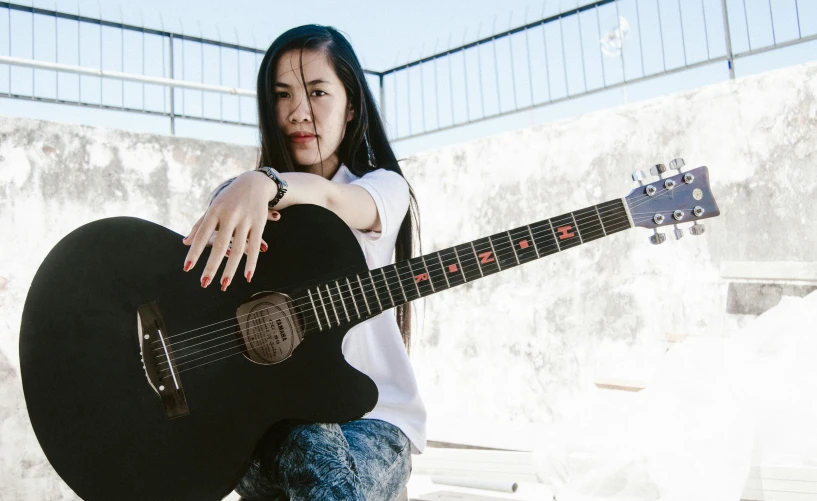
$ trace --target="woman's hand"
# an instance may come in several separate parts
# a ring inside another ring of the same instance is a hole
[[[227,255],[228,259],[221,278],[221,289],[225,290],[231,281],[240,261],[242,254],[247,253],[244,275],[249,283],[255,269],[259,249],[266,251],[267,246],[261,237],[263,231],[268,220],[276,221],[280,219],[280,212],[268,209],[268,202],[278,190],[276,184],[261,172],[249,171],[240,175],[219,193],[205,213],[195,224],[183,242],[191,247],[185,260],[184,270],[188,271],[194,267],[205,246],[212,246],[211,253],[201,277],[202,287],[207,287],[220,265],[222,257]]]

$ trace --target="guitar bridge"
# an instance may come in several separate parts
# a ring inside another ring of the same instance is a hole
[[[159,307],[156,300],[139,306],[137,310],[137,320],[139,343],[142,355],[143,366],[148,382],[162,401],[167,417],[171,419],[189,414],[189,410],[171,346]]]

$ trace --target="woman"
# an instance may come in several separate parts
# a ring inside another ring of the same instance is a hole
[[[260,170],[249,171],[225,182],[215,190],[208,209],[183,241],[191,247],[185,262],[184,271],[192,269],[205,246],[213,245],[201,277],[203,288],[208,286],[225,255],[229,256],[220,281],[222,291],[230,285],[243,254],[247,254],[243,275],[250,282],[259,252],[267,250],[261,236],[267,220],[276,221],[282,216],[276,211],[298,203],[318,204],[336,213],[348,225],[362,247],[370,270],[389,264],[396,250],[396,260],[411,258],[413,214],[408,210],[413,194],[396,161],[359,62],[349,42],[333,27],[306,25],[289,30],[273,41],[260,66],[257,84],[261,149],[258,167],[271,166],[289,186],[271,210],[267,203],[280,197],[278,182]],[[397,308],[397,315],[387,311],[349,330],[343,343],[345,360],[375,381],[380,395],[376,406],[365,418],[345,423],[280,423],[260,442],[253,455],[250,468],[235,490],[246,500],[392,500],[398,497],[409,479],[412,453],[421,453],[425,447],[426,413],[407,354],[410,338],[410,310],[408,304]]]

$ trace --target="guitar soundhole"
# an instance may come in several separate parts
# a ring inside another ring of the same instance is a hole
[[[272,364],[281,362],[289,357],[301,341],[301,334],[296,321],[291,314],[287,298],[281,294],[275,293],[244,304],[238,309],[238,314],[243,349],[245,356],[254,362],[262,364]]]

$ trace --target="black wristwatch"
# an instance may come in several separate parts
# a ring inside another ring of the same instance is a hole
[[[278,191],[276,195],[268,204],[268,209],[273,209],[276,204],[282,199],[287,190],[288,185],[277,173],[275,170],[268,166],[264,166],[255,170],[262,172],[275,182],[278,188]]]

